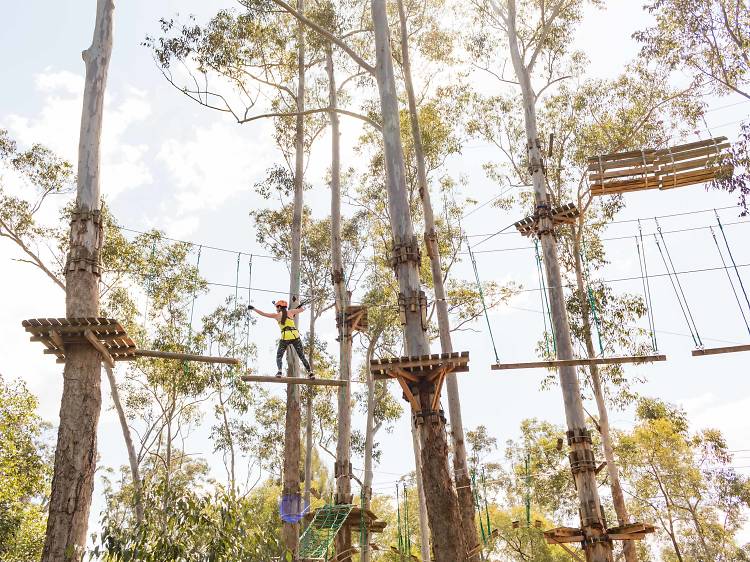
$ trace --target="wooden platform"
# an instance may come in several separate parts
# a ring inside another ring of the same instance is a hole
[[[197,362],[239,365],[241,361],[237,358],[208,356],[186,353],[137,349],[135,344],[117,320],[103,317],[93,317],[89,318],[39,318],[21,321],[24,329],[31,334],[30,341],[41,342],[45,346],[44,354],[56,355],[56,363],[65,363],[65,345],[87,343],[97,349],[102,357],[103,362],[112,367],[116,361],[127,361],[142,357]]]
[[[350,528],[353,532],[357,531],[361,528],[363,513],[366,527],[370,533],[382,533],[387,526],[387,522],[379,520],[373,511],[354,506],[348,516],[344,524]],[[307,526],[312,521],[317,510],[314,510],[305,514],[304,518]]]
[[[495,364],[491,366],[491,370],[513,370],[542,368],[553,369],[565,366],[580,366],[595,365],[618,364],[639,364],[666,361],[667,359],[666,355],[656,354],[657,355],[635,356],[623,356],[573,359],[567,360],[550,360],[516,363],[505,363]]]
[[[273,383],[280,384],[295,384],[315,386],[329,386],[344,387],[349,385],[350,382],[332,379],[311,379],[306,376],[302,377],[292,377],[284,376],[280,377],[272,376],[244,375],[240,378],[245,382]]]
[[[93,317],[91,318],[42,318],[25,320],[21,322],[25,330],[31,334],[31,341],[40,342],[45,346],[44,354],[56,355],[58,363],[65,363],[65,344],[73,344],[88,343],[97,348],[100,352],[105,351],[110,363],[116,361],[131,360],[136,357],[136,345],[116,319]]]
[[[651,149],[596,156],[588,159],[589,184],[592,195],[607,195],[653,189],[665,190],[708,182],[713,180],[720,174],[731,172],[731,167],[719,165],[719,161],[730,146],[725,136],[674,146],[666,149],[656,150]]]
[[[555,226],[563,224],[574,224],[580,213],[575,204],[570,203],[550,209],[551,218]],[[515,228],[524,236],[529,237],[535,235],[537,231],[538,219],[537,215],[530,215],[520,221],[514,223]]]
[[[426,410],[434,413],[438,408],[443,383],[446,375],[452,372],[468,372],[469,352],[455,352],[448,353],[380,359],[371,361],[370,366],[373,376],[376,380],[391,379],[396,379],[403,390],[404,397],[411,405],[414,412]],[[424,408],[420,404],[415,393],[419,394],[418,387],[425,383],[433,384],[434,388],[432,404]]]
[[[634,523],[607,529],[606,535],[612,540],[643,540],[647,534],[655,532],[655,527],[649,524],[637,523]],[[581,529],[568,527],[559,527],[544,532],[545,539],[548,544],[555,544],[578,543],[583,542],[584,536]]]
[[[750,344],[744,344],[742,345],[728,346],[724,347],[708,348],[704,348],[694,349],[692,352],[692,356],[703,356],[723,354],[741,352],[750,351]]]
[[[345,309],[344,319],[350,325],[350,329],[352,333],[356,331],[366,332],[368,328],[368,311],[366,306],[350,306]],[[341,314],[337,311],[336,320],[338,328],[341,324]]]

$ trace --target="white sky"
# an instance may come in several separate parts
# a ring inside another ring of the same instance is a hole
[[[269,124],[236,125],[223,115],[205,110],[177,93],[161,78],[146,49],[139,45],[146,33],[157,31],[157,18],[179,12],[206,16],[230,2],[132,0],[117,3],[114,53],[110,69],[103,141],[103,190],[121,224],[134,229],[160,228],[171,236],[213,246],[260,253],[247,212],[262,203],[251,187],[280,156],[271,143]],[[0,51],[4,52],[4,88],[0,90],[0,123],[21,143],[43,142],[75,163],[80,115],[83,68],[79,53],[90,43],[95,1],[68,1],[3,3]],[[639,391],[686,407],[694,428],[712,426],[723,431],[732,450],[750,450],[750,380],[741,354],[702,358],[690,357],[691,343],[667,278],[653,279],[652,289],[660,349],[670,357],[667,363],[627,369],[649,379]],[[23,378],[40,400],[40,415],[56,424],[61,390],[61,368],[26,337],[19,324],[23,318],[64,316],[63,294],[30,266],[10,260],[20,256],[6,241],[0,244],[3,304],[0,319],[0,372],[7,378]],[[522,371],[499,374],[488,369],[494,358],[487,333],[459,333],[454,348],[471,351],[471,373],[460,376],[465,428],[485,424],[500,443],[515,436],[521,419],[533,416],[564,422],[559,390],[539,391],[540,372]],[[649,22],[634,0],[611,0],[606,10],[589,13],[577,40],[590,57],[591,76],[611,77],[618,73],[637,50],[629,35]],[[682,282],[706,346],[748,341],[723,270],[683,276]],[[500,357],[509,360],[532,360],[534,344],[541,330],[539,294],[533,291],[519,296],[509,307],[490,314]],[[629,195],[621,220],[734,205],[733,198],[694,187],[680,190]],[[375,490],[390,494],[397,476],[413,469],[408,416],[403,416],[393,438],[383,439],[383,462],[376,467]],[[516,280],[530,288],[537,287],[532,253],[527,249],[512,252],[477,254],[482,280]],[[721,265],[708,230],[700,229],[667,237],[678,270],[709,268]],[[484,177],[480,164],[496,155],[479,141],[471,141],[461,157],[449,162],[449,173],[468,176],[471,196],[483,202],[497,194],[499,189]],[[116,467],[126,460],[116,416],[111,412],[104,381],[105,405],[100,428],[101,464]],[[730,97],[715,101],[707,118],[713,133],[734,137],[740,119],[747,117],[750,106]],[[610,241],[608,279],[639,275],[633,239]],[[202,274],[210,281],[234,285],[236,254],[203,251]],[[254,265],[252,286],[283,291],[289,286],[284,267],[259,258]],[[486,208],[474,214],[467,226],[469,234],[493,232],[520,218]],[[327,211],[322,188],[326,166],[325,149],[319,149],[306,178],[315,185],[313,208],[320,217]],[[274,330],[257,329],[252,333],[259,348],[259,370],[271,371],[275,346]],[[750,264],[746,224],[726,226],[737,264]],[[662,219],[663,230],[713,225],[712,213]],[[478,249],[526,247],[529,242],[516,234],[498,236]],[[202,313],[235,289],[214,288],[197,306]],[[190,451],[211,457],[212,445],[200,431],[189,444]],[[613,224],[608,235],[614,237],[635,235],[634,223]],[[652,241],[647,247],[650,273],[664,272]],[[626,429],[633,424],[631,412],[611,412],[613,424]],[[319,329],[335,345],[333,317],[322,319]],[[357,128],[344,120],[344,146],[354,144]],[[744,471],[750,466],[750,453],[738,453],[734,464]],[[617,283],[618,290],[640,291],[640,281]],[[98,487],[91,523],[95,527],[102,504]],[[725,223],[737,222],[737,212],[733,208],[720,212]],[[457,268],[456,276],[473,278],[466,262]],[[265,304],[272,296],[255,292],[254,303]],[[644,221],[645,232],[654,232],[654,221]],[[217,457],[211,463],[222,474]]]

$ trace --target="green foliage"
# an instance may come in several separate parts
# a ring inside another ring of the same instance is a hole
[[[24,562],[41,557],[47,517],[45,503],[48,494],[52,471],[51,458],[46,444],[43,439],[47,426],[36,413],[37,401],[21,382],[7,383],[0,375],[0,558],[5,562]]]
[[[621,434],[617,450],[624,479],[632,497],[631,512],[642,520],[655,522],[657,529],[657,538],[665,560],[672,560],[680,557],[684,560],[706,560],[727,561],[740,559],[740,548],[736,541],[736,533],[744,525],[746,509],[750,504],[750,479],[732,469],[732,456],[719,430],[709,429],[694,433],[689,432],[685,411],[658,400],[644,399],[638,403],[637,414],[638,423],[632,432]]]
[[[710,91],[720,94],[736,92],[749,97],[747,85],[750,78],[750,8],[745,0],[652,0],[643,7],[656,19],[656,24],[633,35],[642,45],[642,57],[649,61],[658,60],[672,67],[687,71],[697,84],[706,86]]]
[[[741,125],[739,137],[729,150],[727,155],[719,161],[722,166],[728,166],[731,171],[726,171],[720,174],[711,186],[738,195],[738,205],[741,209],[741,215],[745,217],[748,213],[748,204],[747,199],[750,194],[750,122],[746,122]]]
[[[209,493],[186,488],[180,490],[172,485],[166,499],[167,511],[159,513],[159,507],[164,499],[165,488],[158,484],[147,487],[144,496],[147,513],[151,514],[141,526],[125,526],[105,513],[98,545],[92,554],[110,562],[136,560],[147,562],[160,562],[166,560],[182,560],[188,562],[228,562],[236,560],[269,560],[280,552],[278,540],[280,524],[277,507],[281,489],[277,486],[265,485],[243,496],[238,496],[220,491]]]

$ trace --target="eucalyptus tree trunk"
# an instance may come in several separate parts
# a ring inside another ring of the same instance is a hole
[[[422,204],[425,224],[424,241],[430,261],[435,297],[440,342],[442,353],[453,353],[447,298],[444,282],[441,259],[434,216],[427,178],[425,159],[415,93],[412,79],[408,41],[408,29],[403,0],[398,0],[403,75],[407,95],[411,128],[413,138],[419,191]],[[460,400],[457,377],[453,372],[446,377],[446,383],[453,450],[454,477],[456,485],[462,526],[467,547],[471,550],[478,544],[475,520],[475,513],[468,468]],[[477,555],[466,560],[477,560]]]
[[[331,240],[332,276],[337,315],[339,350],[339,359],[340,381],[351,381],[352,342],[351,324],[347,316],[349,301],[343,265],[341,231],[340,139],[339,118],[335,110],[337,106],[337,95],[334,68],[332,46],[329,42],[326,48],[326,68],[328,79],[331,132],[332,143],[331,148]],[[352,504],[350,454],[351,444],[351,395],[350,384],[338,388],[337,420],[338,424],[338,434],[335,471],[337,504]],[[336,536],[335,547],[339,562],[351,562],[351,528],[345,524]]]
[[[438,413],[430,411],[434,390],[434,385],[423,385],[418,393],[423,416],[413,416],[419,427],[421,446],[422,474],[432,539],[437,562],[455,562],[465,560],[467,549],[462,531],[457,497],[452,485],[448,463],[448,447],[445,431],[445,422]],[[394,245],[412,247],[417,246],[406,191],[405,172],[400,134],[399,111],[390,45],[390,34],[384,0],[371,0],[371,9],[375,35],[376,59],[376,76],[381,104],[387,191],[391,231]],[[402,307],[406,347],[412,355],[429,354],[429,346],[422,321],[421,288],[418,264],[412,253],[412,258],[394,264],[399,287],[399,300],[406,304]]]
[[[532,175],[536,208],[539,218],[538,228],[549,287],[549,297],[558,359],[573,359],[573,349],[563,291],[561,275],[552,221],[548,214],[549,202],[545,181],[540,140],[538,136],[536,113],[536,95],[532,87],[530,73],[524,62],[519,46],[516,24],[516,0],[506,0],[508,9],[507,30],[511,59],[521,89],[523,105],[529,164]],[[579,384],[575,366],[558,367],[560,383],[563,394],[571,459],[577,467],[573,471],[580,507],[579,511],[584,538],[584,550],[588,562],[613,562],[611,542],[596,540],[606,533],[596,479],[593,453],[586,426]]]
[[[607,410],[598,365],[590,365],[589,370],[592,388],[595,398],[599,415],[598,426],[608,473],[614,507],[619,525],[625,525],[630,521],[616,463]],[[581,255],[580,232],[577,228],[573,233],[576,281],[581,301],[583,332],[588,357],[597,357],[592,336],[592,328],[588,310],[589,304],[586,297],[586,290],[583,273],[583,265]],[[637,551],[633,541],[623,541],[623,551],[626,562],[637,562]]]
[[[363,509],[370,509],[372,494],[373,473],[372,462],[374,442],[374,436],[377,430],[374,423],[375,413],[375,381],[370,366],[378,340],[382,332],[377,330],[372,335],[366,351],[365,363],[367,382],[367,412],[365,434],[363,490]],[[370,562],[371,556],[369,536],[365,535],[360,541],[360,554],[361,562]]]
[[[298,23],[298,83],[296,104],[297,108],[296,127],[293,216],[291,233],[292,241],[290,265],[290,301],[300,292],[301,233],[303,208],[304,168],[304,118],[303,113],[305,105],[305,65],[304,24]],[[291,505],[299,505],[301,499],[300,492],[300,429],[301,421],[299,384],[288,384],[287,389],[282,496]],[[282,525],[282,543],[287,552],[296,560],[299,546],[299,522],[284,521]],[[297,357],[290,346],[287,351],[288,377],[299,377],[299,368]],[[304,13],[304,0],[297,0],[297,10]]]
[[[415,458],[415,476],[418,498],[418,506],[419,508],[418,517],[420,536],[420,540],[421,562],[431,562],[430,549],[430,539],[427,510],[421,468],[421,445],[419,439],[419,434],[417,428],[412,424],[412,432],[413,447]]]
[[[124,409],[121,403],[114,373],[112,368],[105,364],[104,368],[110,384],[111,394],[122,430],[126,446],[134,489],[134,505],[137,524],[142,523],[144,518],[142,486],[142,482],[139,470],[139,464],[136,452],[129,429]]]
[[[97,454],[97,429],[101,406],[101,356],[89,343],[66,344],[66,359],[60,417],[45,543],[42,558],[43,562],[79,562],[84,554]],[[99,316],[100,253],[103,241],[103,233],[100,211],[100,149],[104,96],[112,47],[114,0],[98,0],[92,45],[82,53],[86,68],[86,73],[80,133],[76,206],[71,221],[69,254],[65,269],[66,283],[66,316],[70,318]]]
[[[311,502],[313,434],[313,404],[314,396],[313,389],[309,387],[307,392],[306,399],[305,425],[306,435],[304,474],[304,505],[309,506]],[[315,299],[311,299],[310,306],[309,337],[311,343],[309,353],[308,362],[312,371],[314,367],[315,332],[316,316]]]

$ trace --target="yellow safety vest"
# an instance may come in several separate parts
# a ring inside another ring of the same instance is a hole
[[[299,338],[299,333],[296,327],[294,320],[288,317],[285,323],[279,321],[278,324],[281,330],[281,339],[286,341],[293,340]]]

